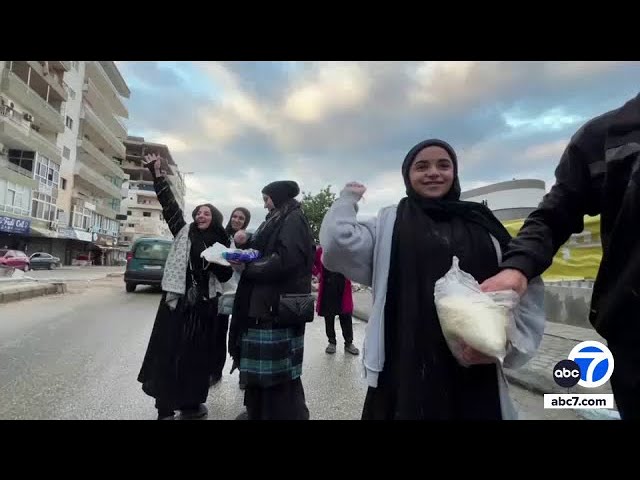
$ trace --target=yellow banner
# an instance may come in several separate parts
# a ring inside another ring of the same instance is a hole
[[[602,254],[600,231],[600,216],[593,217],[585,216],[583,232],[572,236],[558,251],[551,266],[542,275],[544,279],[549,281],[595,279],[601,262]],[[520,230],[524,223],[524,219],[503,222],[510,234],[515,237]]]

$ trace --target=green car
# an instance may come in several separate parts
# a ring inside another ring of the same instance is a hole
[[[127,265],[124,277],[126,291],[130,293],[135,291],[137,285],[143,285],[160,286],[164,271],[164,266],[173,241],[162,238],[149,237],[136,240],[127,254]]]

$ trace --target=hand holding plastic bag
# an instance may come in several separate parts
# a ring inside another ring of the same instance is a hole
[[[252,249],[248,250],[235,249],[226,247],[218,242],[216,243],[202,252],[200,256],[210,263],[215,263],[226,266],[232,265],[229,262],[240,263],[248,263],[257,259],[260,258],[260,252]]]
[[[459,269],[459,258],[453,257],[452,268],[436,283],[434,291],[435,303],[444,337],[452,353],[461,365],[468,366],[477,362],[470,361],[469,347],[479,353],[497,360],[502,363],[506,354],[508,340],[507,332],[514,322],[513,311],[519,302],[519,295],[514,291],[502,291],[487,293],[482,292],[478,283],[473,276]]]

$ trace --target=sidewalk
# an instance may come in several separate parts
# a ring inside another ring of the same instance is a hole
[[[15,276],[0,276],[0,304],[27,299],[40,296],[79,292],[90,286],[91,282],[111,277],[120,277],[124,275],[123,267],[65,267],[54,270],[36,270],[25,273],[21,272],[15,272]],[[79,277],[72,274],[79,271],[86,273]]]
[[[566,359],[574,346],[583,341],[594,340],[606,344],[603,338],[592,329],[547,322],[544,335],[537,353],[527,364],[517,370],[505,369],[505,373],[509,381],[526,389],[541,395],[548,393],[567,393],[567,389],[559,387],[555,382],[552,374],[554,366],[560,361]],[[371,294],[366,291],[353,293],[354,305],[354,317],[367,321],[371,310]],[[580,415],[590,419],[602,419],[619,418],[617,411],[603,410],[576,410]],[[587,393],[608,394],[612,393],[609,382],[601,387],[590,389],[577,386],[571,389],[571,393]]]

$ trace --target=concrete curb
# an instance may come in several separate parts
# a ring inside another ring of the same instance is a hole
[[[14,279],[10,283],[9,279],[0,283],[3,287],[0,291],[0,304],[12,302],[41,296],[50,295],[72,293],[80,293],[90,287],[92,282],[101,280],[107,278],[120,278],[124,276],[124,272],[107,273],[101,278],[89,280],[73,280],[53,279],[40,281],[36,279],[26,278]]]
[[[67,292],[67,288],[66,284],[61,282],[51,283],[26,283],[21,285],[17,285],[5,288],[0,291],[0,304],[3,304],[36,297],[48,295],[63,294]]]

